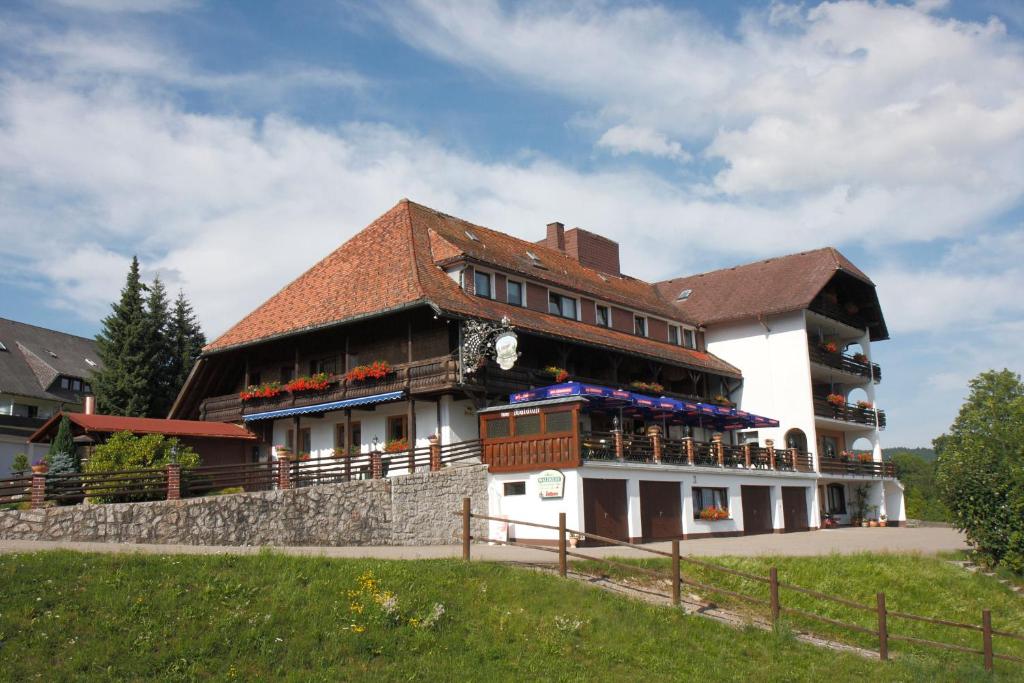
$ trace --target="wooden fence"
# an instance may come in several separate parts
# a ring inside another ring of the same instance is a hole
[[[37,508],[49,500],[64,504],[82,503],[87,497],[92,502],[132,502],[197,497],[233,489],[248,492],[326,484],[407,474],[419,471],[435,471],[447,465],[480,457],[481,447],[479,439],[442,445],[438,444],[391,453],[376,452],[296,461],[273,461],[183,468],[175,464],[159,467],[77,473],[41,474],[0,479],[0,504],[28,504]]]
[[[871,605],[824,593],[779,580],[777,568],[771,567],[767,577],[719,565],[708,561],[681,555],[678,540],[671,540],[671,553],[582,531],[567,529],[565,513],[559,513],[558,526],[471,513],[471,499],[464,497],[462,510],[454,513],[462,516],[462,558],[468,562],[471,558],[471,540],[528,548],[557,554],[560,576],[567,577],[569,557],[597,562],[667,580],[671,583],[671,602],[678,607],[681,602],[681,585],[687,585],[705,591],[729,596],[766,610],[773,626],[777,625],[783,614],[790,614],[877,637],[879,659],[888,660],[890,642],[903,642],[933,648],[982,656],[986,671],[993,671],[995,659],[1024,664],[1024,658],[995,652],[993,637],[1024,641],[1024,635],[993,628],[990,609],[982,610],[980,622],[975,624],[936,618],[887,609],[885,592],[877,592],[875,604]],[[568,534],[601,543],[634,549],[672,560],[669,575],[656,569],[583,554],[566,548]],[[471,536],[471,522],[473,518],[557,531],[557,547]],[[783,589],[856,610],[875,613],[876,628],[868,628],[786,605],[780,597]],[[893,619],[918,622],[980,633],[980,648],[892,633],[891,623]],[[680,569],[683,563],[767,585],[769,598],[765,599],[687,578]]]

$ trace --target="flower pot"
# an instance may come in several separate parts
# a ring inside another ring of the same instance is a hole
[[[31,467],[33,474],[46,474],[48,471],[48,465],[44,464],[40,464],[36,465],[32,465]]]
[[[867,521],[863,521],[862,520],[861,525],[864,528],[868,528],[869,526],[869,522]]]
[[[869,527],[878,527],[879,525],[878,521],[874,520],[870,520],[869,523]]]
[[[880,520],[879,523],[879,527],[886,527],[887,525],[887,521],[885,520]]]

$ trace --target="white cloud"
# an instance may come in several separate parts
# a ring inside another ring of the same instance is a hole
[[[167,13],[190,9],[199,5],[199,0],[48,0],[53,4],[72,9],[85,10],[104,13]]]
[[[680,160],[685,160],[690,158],[680,144],[649,128],[639,127],[620,124],[605,131],[596,143],[600,147],[604,147],[610,150],[615,156],[633,153],[637,153]]]

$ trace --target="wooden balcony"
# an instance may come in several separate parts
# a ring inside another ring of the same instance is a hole
[[[820,473],[824,475],[838,475],[880,478],[896,478],[895,465],[890,462],[847,460],[836,458],[823,458],[819,462]]]
[[[863,408],[853,404],[835,405],[829,402],[823,397],[813,397],[814,415],[820,417],[834,419],[853,424],[857,424],[884,429],[886,425],[886,417],[884,411],[871,408]],[[877,424],[875,417],[877,411]]]
[[[395,391],[405,390],[412,396],[453,387],[457,381],[456,362],[452,357],[444,356],[431,359],[393,366],[394,372],[384,379],[358,382],[350,382],[342,375],[331,376],[331,385],[324,391],[292,393],[285,393],[273,398],[242,401],[238,393],[211,397],[204,400],[200,408],[200,419],[212,421],[241,421],[245,415],[263,412],[344,400]]]
[[[881,373],[879,364],[856,361],[852,356],[839,353],[827,353],[812,342],[809,348],[810,362],[826,366],[847,374],[859,376],[877,383],[881,381]]]

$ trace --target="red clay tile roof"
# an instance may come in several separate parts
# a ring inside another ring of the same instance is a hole
[[[497,319],[507,315],[516,327],[581,343],[622,350],[656,359],[739,377],[738,369],[712,355],[604,328],[482,299],[465,293],[437,264],[462,257],[488,263],[502,270],[526,274],[529,279],[548,282],[590,296],[679,320],[681,315],[649,283],[626,277],[601,276],[560,252],[456,219],[405,199],[283,289],[204,349],[207,353],[352,320],[368,315],[428,303],[451,314]],[[525,251],[529,250],[539,257],[546,270],[535,268]],[[465,234],[467,229],[479,238],[477,242]]]
[[[658,283],[656,288],[666,300],[676,302],[676,307],[687,312],[697,323],[704,325],[805,309],[838,271],[843,271],[873,287],[872,281],[834,248],[825,248],[764,260],[748,264],[670,280]],[[687,289],[693,290],[683,302],[678,300],[680,293]]]
[[[127,431],[137,434],[151,434],[155,433],[176,437],[213,438],[256,440],[255,435],[239,425],[221,422],[159,419],[76,413],[57,413],[46,422],[28,439],[34,443],[48,435],[52,437],[55,433],[62,415],[66,415],[73,424],[89,432],[108,433]]]

